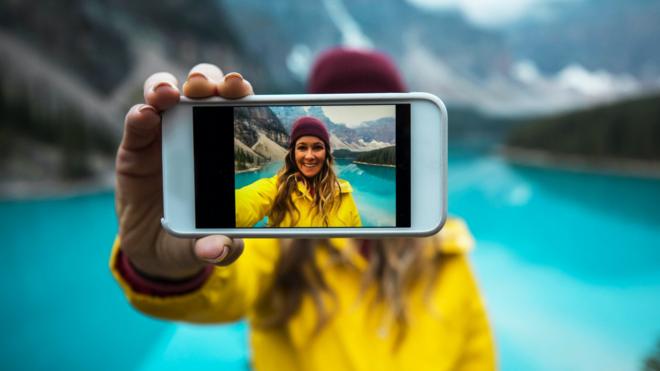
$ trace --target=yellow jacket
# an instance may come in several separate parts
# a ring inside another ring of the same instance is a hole
[[[270,178],[261,179],[235,191],[236,207],[236,227],[251,227],[264,218],[270,212],[277,193],[277,175]],[[340,187],[341,203],[338,207],[334,208],[328,217],[328,227],[361,227],[360,217],[352,195],[352,187],[347,181],[339,179]],[[300,218],[294,227],[320,227],[324,225],[321,216],[313,212],[313,197],[302,182],[298,182],[298,191],[291,195],[293,203],[298,209],[300,213]],[[287,214],[279,227],[291,227],[293,223],[291,215]]]
[[[383,313],[384,305],[372,307],[358,300],[361,275],[367,263],[361,255],[351,248],[352,240],[334,239],[330,242],[339,249],[347,249],[356,269],[334,264],[325,256],[318,256],[324,276],[336,295],[333,318],[316,337],[311,336],[316,320],[316,312],[310,297],[305,297],[299,310],[284,328],[267,330],[252,325],[260,319],[255,304],[270,287],[279,252],[277,239],[246,239],[244,253],[236,262],[226,267],[215,267],[211,275],[201,288],[191,293],[176,296],[158,297],[136,293],[115,268],[119,242],[115,243],[110,263],[114,276],[121,286],[128,300],[134,307],[148,315],[173,320],[200,323],[217,323],[235,321],[245,317],[251,325],[251,342],[254,368],[259,371],[308,370],[319,371],[360,370],[474,370],[485,371],[495,369],[494,346],[485,310],[465,254],[472,247],[472,239],[464,224],[459,220],[450,219],[439,234],[426,240],[432,245],[432,239],[442,239],[443,264],[430,297],[425,297],[426,285],[422,284],[413,288],[407,301],[410,315],[408,330],[398,351],[392,352],[393,335],[383,328],[379,313]],[[317,254],[323,255],[324,249],[317,249]]]

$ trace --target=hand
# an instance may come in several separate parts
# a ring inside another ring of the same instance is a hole
[[[161,148],[161,113],[175,106],[179,101],[180,93],[177,80],[172,74],[161,72],[150,76],[144,83],[144,103],[133,106],[126,115],[123,136],[116,158],[116,209],[119,220],[119,236],[122,251],[139,271],[151,276],[169,279],[182,279],[193,276],[209,263],[221,265],[230,264],[240,256],[243,250],[242,240],[233,240],[225,236],[209,236],[198,240],[177,238],[165,232],[160,223],[163,211]],[[191,98],[201,98],[218,95],[227,98],[239,98],[253,94],[252,86],[237,73],[224,74],[217,66],[209,64],[199,64],[191,70],[183,87],[184,95]]]

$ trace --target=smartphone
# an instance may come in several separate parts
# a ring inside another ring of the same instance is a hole
[[[446,220],[447,113],[443,102],[436,96],[426,93],[372,93],[366,94],[280,95],[255,95],[236,100],[227,100],[216,97],[196,101],[183,97],[178,105],[164,114],[162,124],[162,150],[164,213],[161,226],[173,235],[187,237],[220,234],[232,237],[274,237],[307,238],[348,237],[377,238],[392,236],[426,236],[438,232]]]

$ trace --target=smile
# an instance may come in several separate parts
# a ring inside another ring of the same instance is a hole
[[[303,166],[310,168],[316,167],[319,165],[316,163],[312,164],[303,164]]]

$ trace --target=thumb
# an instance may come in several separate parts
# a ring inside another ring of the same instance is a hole
[[[211,236],[203,237],[195,242],[194,251],[197,258],[212,264],[223,266],[231,264],[238,259],[243,252],[244,246],[242,239],[232,239],[226,236],[218,235],[213,235]]]

